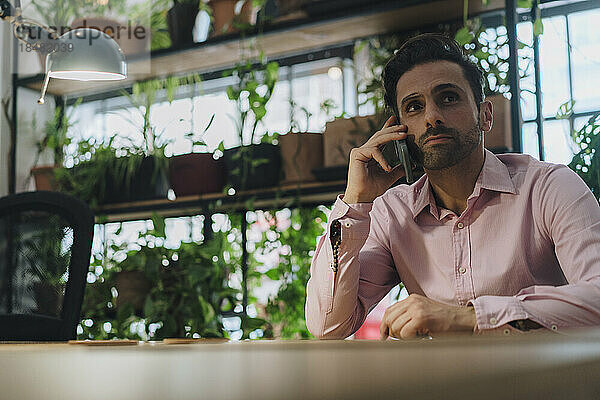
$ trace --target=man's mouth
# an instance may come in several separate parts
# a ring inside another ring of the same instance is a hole
[[[444,135],[434,135],[436,136],[432,136],[428,137],[424,143],[425,144],[430,144],[443,143],[450,140],[454,140],[452,136]]]

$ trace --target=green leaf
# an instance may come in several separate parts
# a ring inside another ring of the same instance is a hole
[[[457,32],[454,39],[459,43],[461,47],[463,47],[467,44],[471,43],[474,37],[473,35],[467,27],[463,27],[458,31]]]
[[[570,100],[560,105],[555,117],[560,120],[561,119],[569,119],[573,113],[573,109],[575,104],[575,100]]]
[[[273,280],[279,280],[281,276],[279,270],[277,268],[271,269],[264,273],[269,278]]]
[[[213,122],[215,117],[215,114],[213,113],[209,122],[203,131],[204,134],[208,129],[209,129]]]
[[[155,212],[153,212],[152,215],[152,220],[155,232],[157,237],[165,238],[166,237],[165,230],[166,225],[165,222],[165,218],[160,216]]]

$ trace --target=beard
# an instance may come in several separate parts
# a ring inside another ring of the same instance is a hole
[[[410,144],[409,146],[416,163],[423,166],[424,169],[433,170],[439,170],[448,168],[457,164],[471,154],[478,146],[482,139],[482,131],[478,120],[474,126],[465,132],[459,132],[457,129],[440,126],[429,128],[417,141]],[[453,138],[451,140],[441,143],[433,144],[425,144],[425,142],[430,136],[443,135]]]

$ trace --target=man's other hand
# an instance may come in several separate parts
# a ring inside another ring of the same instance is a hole
[[[411,339],[438,333],[453,332],[461,332],[473,331],[476,324],[476,316],[473,307],[450,306],[417,294],[411,294],[409,297],[392,305],[386,310],[380,326],[380,339],[384,340],[389,336],[401,339]]]

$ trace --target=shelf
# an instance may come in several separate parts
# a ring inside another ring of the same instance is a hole
[[[219,193],[181,197],[174,200],[162,199],[106,205],[95,210],[97,223],[116,222],[150,219],[154,213],[164,217],[175,217],[215,213],[240,211],[251,207],[247,202],[252,199],[252,209],[282,208],[297,204],[296,197],[301,205],[308,206],[333,204],[337,195],[344,192],[346,185],[346,180],[342,181],[318,182],[295,184],[289,184],[267,189],[240,192],[232,196]]]
[[[52,95],[73,97],[111,91],[131,86],[133,82],[150,78],[184,74],[201,71],[206,72],[221,70],[232,66],[239,60],[241,47],[250,40],[258,39],[258,45],[269,59],[305,53],[315,50],[352,43],[356,40],[380,34],[407,30],[439,23],[461,19],[463,14],[463,0],[427,0],[415,1],[411,0],[397,1],[382,1],[372,6],[365,5],[349,10],[342,8],[343,1],[326,1],[317,2],[329,4],[334,10],[322,16],[312,15],[289,21],[277,22],[266,27],[260,36],[253,35],[243,40],[239,34],[222,35],[184,49],[169,49],[152,52],[150,56],[150,68],[145,67],[147,59],[130,61],[129,71],[147,70],[143,72],[133,73],[125,81],[96,83],[51,79],[47,92]],[[484,8],[480,1],[469,1],[469,15],[501,9],[504,5],[504,0],[490,0],[488,6]],[[28,77],[21,77],[17,83],[21,86],[37,90],[41,88],[43,75],[36,75]],[[341,5],[335,8],[335,4]]]

